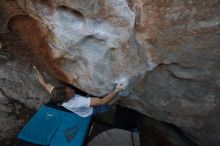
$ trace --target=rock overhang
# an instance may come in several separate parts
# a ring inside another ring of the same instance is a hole
[[[114,83],[119,77],[123,76],[130,79],[146,72],[145,59],[142,53],[140,56],[140,49],[135,45],[135,41],[133,38],[134,34],[135,14],[131,11],[126,2],[122,0],[118,1],[94,1],[94,3],[90,2],[76,1],[58,1],[52,3],[49,1],[46,3],[42,1],[36,2],[29,2],[26,6],[27,10],[32,17],[42,22],[43,27],[48,29],[49,35],[45,36],[51,51],[51,55],[55,60],[59,60],[61,62],[58,67],[68,79],[66,81],[78,87],[87,92],[98,96],[103,95],[111,91],[114,87]],[[20,2],[20,6],[24,8],[24,4]],[[60,77],[55,74],[55,76]]]

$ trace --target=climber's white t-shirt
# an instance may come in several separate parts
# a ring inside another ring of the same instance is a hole
[[[91,98],[89,96],[88,98],[77,94],[68,101],[63,103],[62,106],[71,111],[77,114],[82,117],[86,117],[90,116],[93,112],[93,107],[90,107]]]

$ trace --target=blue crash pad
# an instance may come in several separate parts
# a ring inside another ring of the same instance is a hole
[[[77,114],[60,110],[43,105],[39,110],[31,119],[25,126],[21,131],[18,136],[18,138],[35,144],[45,145],[56,146],[82,146],[84,143],[90,123],[91,119],[91,116],[86,118],[78,116]]]

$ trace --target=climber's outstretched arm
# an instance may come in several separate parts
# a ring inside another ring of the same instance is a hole
[[[125,89],[123,88],[125,88],[123,84],[118,84],[115,89],[115,90],[110,93],[104,97],[102,98],[92,97],[91,100],[90,106],[98,106],[106,104],[110,102],[114,98],[117,93],[123,90]]]
[[[54,87],[54,86],[48,83],[45,79],[43,75],[39,72],[35,66],[32,67],[36,70],[37,74],[38,80],[43,87],[50,93],[51,93],[51,92]]]

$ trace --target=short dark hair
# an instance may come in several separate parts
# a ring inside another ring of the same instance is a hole
[[[62,104],[64,101],[65,103],[65,101],[67,97],[67,90],[66,92],[67,87],[62,85],[58,86],[56,86],[53,88],[51,92],[52,98],[50,99],[50,103],[58,105],[56,104]]]

